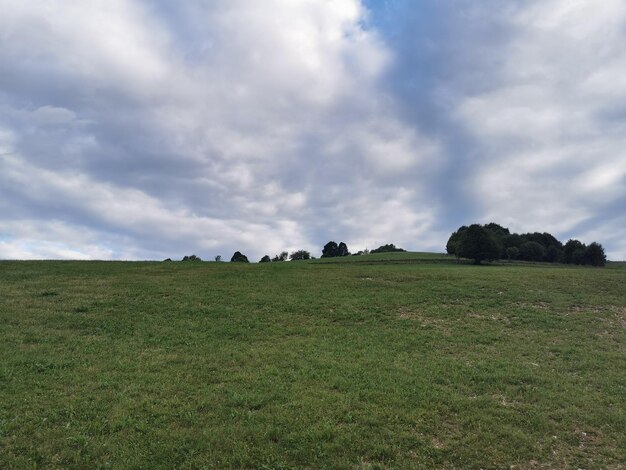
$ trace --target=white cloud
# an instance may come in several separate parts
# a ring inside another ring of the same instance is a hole
[[[232,1],[178,6],[186,36],[143,3],[116,0],[104,6],[96,2],[3,2],[3,10],[11,11],[0,22],[5,31],[0,63],[14,72],[5,78],[4,127],[16,137],[2,162],[4,188],[20,198],[22,209],[41,217],[61,217],[76,227],[123,235],[132,248],[111,245],[111,256],[166,256],[169,244],[173,250],[204,251],[239,249],[256,255],[303,247],[315,252],[325,224],[336,225],[337,207],[348,207],[357,214],[377,205],[366,185],[352,186],[353,174],[375,186],[381,177],[385,196],[408,231],[415,230],[421,211],[410,198],[394,196],[404,191],[402,179],[410,178],[411,193],[419,195],[419,170],[435,158],[437,146],[393,116],[392,107],[377,84],[391,57],[376,34],[360,27],[367,12],[357,0],[327,2],[274,0],[270,2]],[[58,245],[53,231],[47,239],[20,234],[30,240],[23,252],[48,257],[57,245],[59,257],[71,252],[71,236]],[[349,223],[341,226],[365,238],[381,228]],[[326,198],[332,186],[340,188],[341,201]],[[101,256],[100,252],[85,247],[85,256]]]
[[[610,117],[614,109],[626,106],[623,72],[626,68],[626,28],[626,9],[621,1],[593,2],[562,0],[530,2],[502,19],[514,33],[510,41],[503,41],[500,66],[493,70],[493,82],[485,92],[465,98],[458,105],[456,115],[459,121],[476,141],[482,154],[473,171],[473,188],[483,208],[484,217],[523,230],[553,231],[564,238],[589,231],[582,228],[589,224],[597,224],[597,216],[607,207],[626,197],[626,139],[624,120]],[[624,229],[619,224],[605,223],[603,233],[596,232],[598,241],[611,240]]]

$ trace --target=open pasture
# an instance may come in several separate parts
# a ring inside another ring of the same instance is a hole
[[[553,265],[459,265],[445,256],[400,253],[350,257],[339,262],[315,261],[244,265],[235,263],[77,262],[0,262],[0,468],[519,468],[623,468],[626,461],[626,267],[615,264],[603,269]]]

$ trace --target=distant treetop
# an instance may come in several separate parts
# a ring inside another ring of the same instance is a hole
[[[329,241],[323,248],[322,253],[322,258],[338,257],[349,256],[350,254],[347,245],[343,242],[337,243],[333,241]]]
[[[238,251],[236,251],[231,258],[231,262],[236,262],[249,263],[249,261],[247,257],[240,252]]]
[[[398,252],[404,252],[407,251],[401,248],[397,248],[394,244],[386,244],[370,251],[372,252],[369,253],[377,253]]]

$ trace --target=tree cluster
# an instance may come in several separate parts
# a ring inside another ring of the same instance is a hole
[[[393,244],[386,244],[370,251],[372,252],[369,253],[379,253],[398,252],[407,252],[404,249],[395,247],[395,245]]]
[[[351,256],[347,246],[344,242],[337,243],[333,241],[329,241],[323,248],[322,253],[322,258],[340,257],[347,256]]]
[[[447,253],[462,258],[470,258],[478,265],[483,261],[488,261],[500,259],[549,262],[553,263],[557,262],[583,265],[602,266],[606,265],[606,257],[602,245],[594,241],[588,246],[577,240],[570,240],[564,244],[552,235],[546,232],[541,233],[537,232],[521,234],[511,233],[508,228],[503,227],[495,223],[484,225],[476,224],[461,227],[450,236],[446,245]]]

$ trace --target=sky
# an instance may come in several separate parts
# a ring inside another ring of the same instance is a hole
[[[255,262],[264,255],[305,249],[317,257],[328,240],[345,241],[352,252],[389,243],[414,251],[444,251],[449,234],[464,224],[496,222],[517,233],[547,231],[560,238],[602,243],[610,260],[626,260],[626,4],[621,0],[269,0],[203,0],[176,2],[161,0],[0,0],[0,259],[178,259],[193,254],[207,260],[241,251]]]

